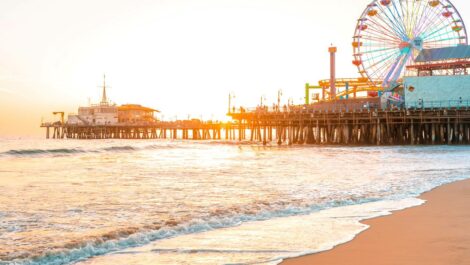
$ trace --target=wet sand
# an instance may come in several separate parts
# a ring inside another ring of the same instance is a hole
[[[280,264],[285,265],[303,265],[307,264],[334,265],[398,265],[419,265],[423,264],[430,265],[470,265],[470,180],[465,180],[440,187],[419,197],[427,201],[424,205],[396,212],[391,215],[363,221],[371,227],[357,236],[353,241],[340,245],[329,251],[286,260]]]

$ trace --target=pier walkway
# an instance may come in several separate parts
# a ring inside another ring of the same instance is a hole
[[[239,131],[238,136],[240,140],[246,140],[246,131],[250,131],[249,140],[261,142],[265,144],[272,141],[282,144],[373,145],[421,145],[444,144],[470,144],[470,107],[426,109],[418,108],[386,110],[364,106],[355,108],[349,105],[347,110],[337,105],[328,109],[320,109],[309,106],[298,106],[292,107],[288,110],[260,108],[249,111],[242,110],[229,114],[238,126]]]
[[[212,122],[204,122],[197,120],[188,120],[186,121],[164,122],[159,121],[151,123],[116,124],[102,125],[85,124],[81,125],[64,123],[60,122],[46,123],[41,124],[41,127],[46,128],[46,138],[61,139],[67,138],[68,139],[167,139],[200,140],[216,140],[227,139],[225,140],[235,139],[234,125],[230,123]]]
[[[329,109],[325,108],[318,109],[310,106],[291,106],[287,108],[271,108],[241,109],[235,110],[228,114],[232,118],[231,122],[224,123],[193,120],[170,122],[158,122],[146,124],[88,125],[71,125],[58,122],[41,124],[46,130],[46,138],[91,139],[171,139],[194,140],[227,140],[250,141],[266,144],[270,143],[285,144],[347,145],[421,145],[444,144],[470,144],[470,107],[439,108],[433,109],[412,108],[408,109],[384,110],[380,109],[375,106],[361,106],[356,108],[350,104],[347,109],[336,106]]]

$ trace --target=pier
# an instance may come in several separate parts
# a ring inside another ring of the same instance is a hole
[[[108,125],[98,124],[100,125],[87,124],[83,125],[77,124],[68,124],[60,121],[49,123],[44,123],[40,126],[46,129],[46,139],[61,139],[170,139],[193,140],[235,140],[235,125],[230,123],[212,122],[204,122],[196,120],[183,121],[144,123],[127,124],[125,123]]]
[[[86,107],[79,107],[78,114],[69,114],[66,122],[64,118],[64,112],[53,112],[54,116],[60,114],[60,121],[41,124],[46,130],[46,138],[91,139],[171,139],[194,140],[227,140],[248,141],[263,144],[294,145],[402,145],[456,145],[470,144],[470,93],[467,85],[470,81],[470,46],[464,45],[450,47],[422,49],[412,65],[406,65],[407,74],[401,79],[401,71],[397,71],[391,80],[369,78],[363,75],[358,78],[336,78],[336,47],[332,46],[328,49],[330,56],[330,79],[319,81],[318,86],[305,84],[305,105],[280,105],[281,92],[278,90],[278,104],[270,108],[263,105],[263,99],[257,108],[248,109],[231,107],[231,102],[233,95],[229,94],[228,116],[232,119],[226,123],[195,120],[186,120],[169,122],[156,120],[155,115],[159,110],[135,104],[115,105],[107,99],[105,77],[103,81],[102,99],[99,104],[92,104]],[[354,64],[362,65],[362,61],[358,60]],[[352,46],[361,46],[355,41]]]
[[[276,108],[272,109],[263,107],[254,109],[240,109],[228,114],[234,120],[228,123],[195,121],[156,122],[152,124],[83,125],[70,125],[59,122],[41,124],[46,130],[46,138],[63,139],[168,139],[195,140],[231,140],[256,142],[261,144],[298,145],[399,145],[470,144],[470,107],[440,108],[432,109],[414,108],[390,110],[385,110],[378,108],[361,108],[343,109],[341,105],[330,105],[330,109],[325,108],[319,109],[316,105],[291,106],[287,109]]]
[[[430,109],[415,108],[391,110],[383,110],[379,108],[371,109],[360,109],[346,110],[337,105],[337,109],[320,110],[306,106],[294,106],[288,111],[278,111],[260,108],[253,111],[240,111],[229,115],[237,121],[239,132],[238,131],[239,140],[247,140],[245,130],[249,130],[250,140],[266,144],[274,141],[278,144],[355,145],[422,145],[445,144],[470,144],[470,110],[468,106],[460,108]]]

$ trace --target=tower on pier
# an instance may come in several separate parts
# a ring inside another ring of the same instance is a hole
[[[329,49],[330,57],[330,100],[335,100],[336,98],[336,68],[335,55],[337,51],[337,48],[332,45],[331,46]]]
[[[108,101],[106,93],[106,77],[104,73],[103,77],[103,81],[102,94],[101,104],[104,105],[108,104]]]

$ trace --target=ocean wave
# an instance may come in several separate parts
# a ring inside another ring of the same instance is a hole
[[[9,260],[0,261],[0,265],[63,265],[85,260],[92,257],[106,254],[112,252],[123,250],[128,248],[141,246],[154,241],[186,234],[198,233],[223,228],[237,226],[246,222],[268,220],[274,218],[284,217],[307,214],[329,208],[372,202],[379,200],[378,198],[365,198],[361,200],[332,201],[321,205],[312,205],[305,207],[297,207],[293,206],[282,209],[271,211],[262,210],[256,213],[249,214],[243,213],[227,215],[225,210],[221,211],[213,211],[210,217],[203,219],[198,218],[193,220],[180,222],[176,220],[168,220],[162,225],[157,225],[138,228],[134,227],[125,228],[103,234],[95,238],[90,238],[85,241],[71,243],[63,246],[54,251],[43,253],[24,253]]]
[[[1,153],[0,152],[1,155],[14,156],[33,156],[37,155],[56,154],[71,154],[82,153],[87,152],[83,150],[78,148],[69,148],[71,149],[64,148],[60,148],[58,149],[27,149],[11,150]]]
[[[256,206],[258,210],[248,211],[241,209],[233,209],[229,210],[225,209],[211,211],[211,215],[205,218],[199,218],[188,220],[176,220],[170,219],[161,224],[150,225],[143,227],[135,227],[123,228],[103,234],[98,237],[90,238],[80,242],[75,242],[62,246],[55,251],[51,251],[46,253],[35,253],[28,256],[23,256],[8,260],[0,261],[0,265],[62,265],[74,263],[112,252],[121,251],[129,248],[141,246],[155,241],[187,234],[197,233],[209,231],[217,229],[237,226],[247,222],[269,220],[275,218],[305,215],[327,209],[368,203],[391,199],[396,200],[408,197],[403,194],[402,198],[393,197],[389,198],[380,198],[376,197],[368,198],[359,198],[329,201],[321,204],[317,204],[298,206],[287,204],[281,204],[283,208],[269,210],[263,209]],[[450,181],[435,184],[440,185],[445,184]],[[154,249],[163,252],[173,250],[162,250]]]
[[[104,147],[95,149],[70,148],[44,149],[14,149],[4,152],[0,152],[0,157],[32,157],[39,156],[37,157],[48,156],[66,156],[78,154],[94,153],[113,152],[129,152],[145,150],[168,149],[179,148],[183,148],[176,145],[165,144],[167,145],[163,145],[151,144],[153,145],[139,146],[131,146],[129,145]]]
[[[128,146],[114,146],[110,147],[102,148],[102,150],[107,151],[133,151],[137,150],[136,147]]]
[[[192,216],[186,219],[168,219],[162,223],[148,225],[140,227],[128,227],[118,229],[95,236],[81,239],[58,247],[48,252],[17,253],[7,257],[0,257],[0,265],[63,265],[85,260],[92,257],[106,254],[111,252],[120,251],[133,247],[141,246],[157,240],[188,234],[208,231],[223,228],[237,226],[245,222],[269,220],[274,218],[305,215],[327,209],[352,205],[356,205],[384,200],[397,200],[417,196],[422,193],[447,183],[468,178],[464,176],[468,173],[466,170],[455,175],[450,175],[446,178],[437,179],[425,185],[420,185],[411,191],[397,195],[392,193],[385,196],[378,194],[368,194],[363,197],[349,196],[341,196],[341,199],[333,199],[329,197],[327,201],[306,204],[289,201],[280,201],[274,202],[262,201],[239,208],[218,208],[208,212],[208,217]],[[137,147],[129,146],[136,150],[156,148],[173,148],[171,145],[150,145]],[[122,148],[125,153],[128,146],[116,146]],[[101,147],[100,152],[108,152]]]

